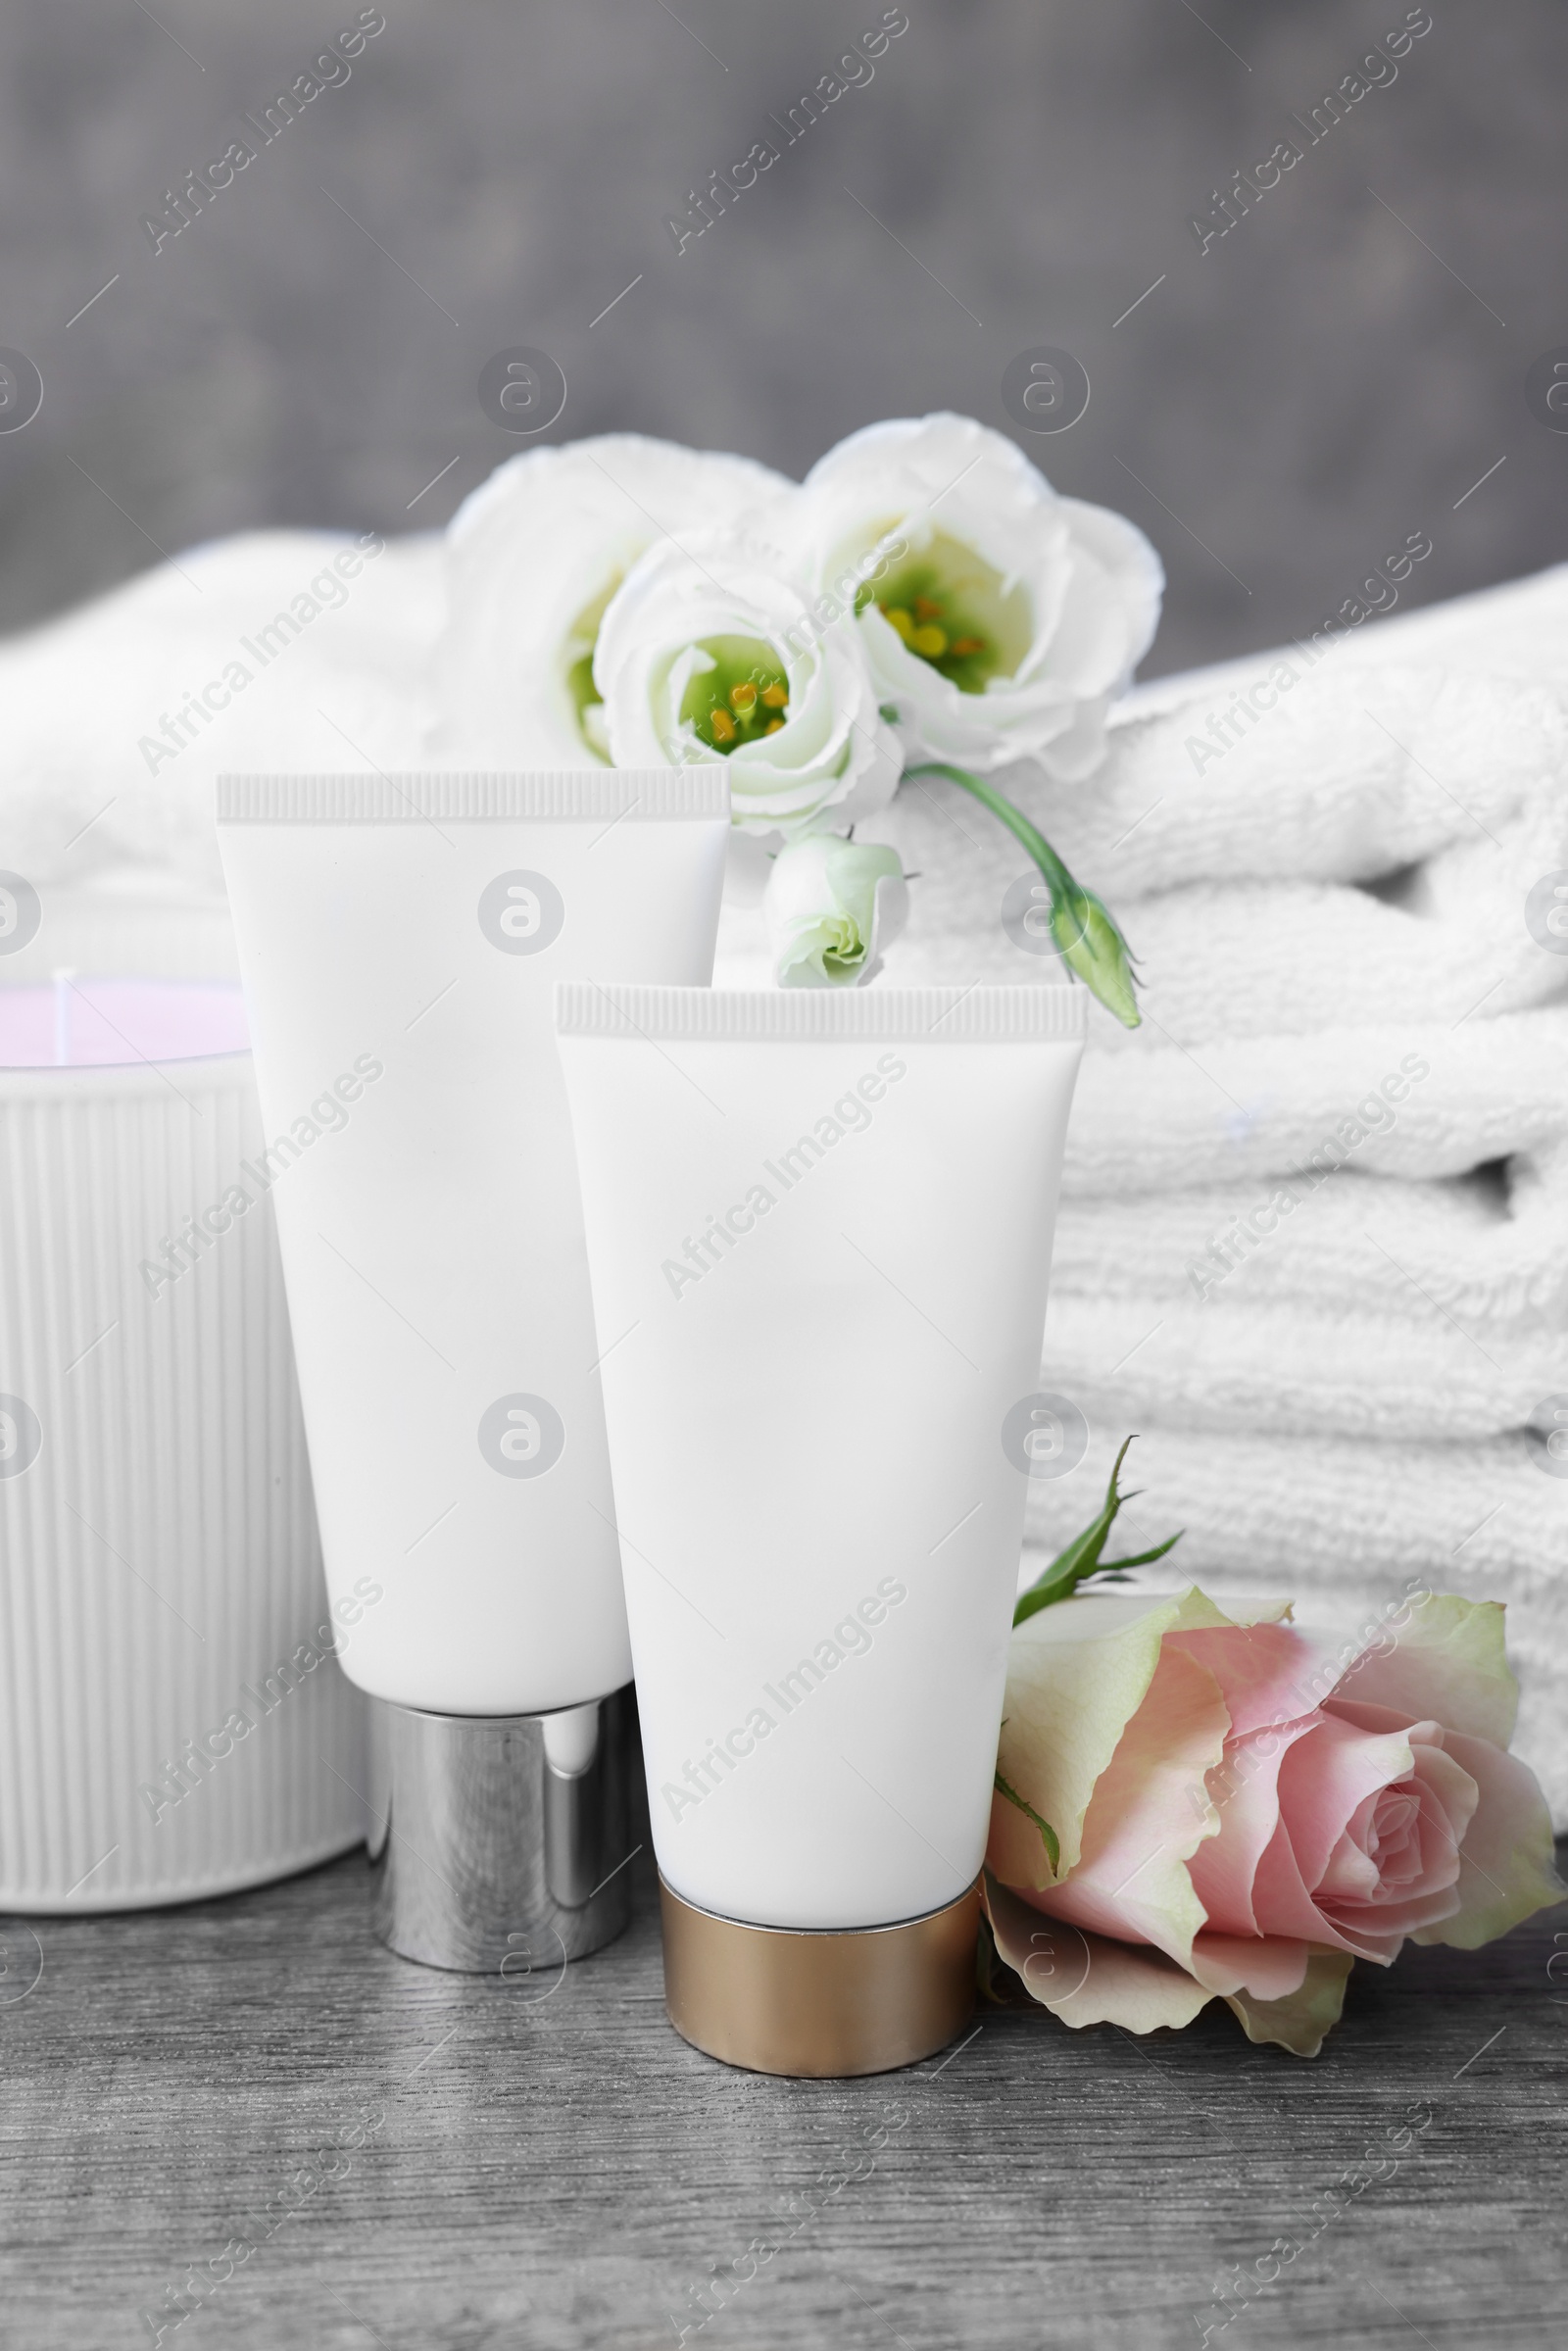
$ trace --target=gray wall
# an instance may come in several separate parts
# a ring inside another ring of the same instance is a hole
[[[1095,386],[1082,421],[1032,446],[1060,488],[1125,508],[1162,548],[1172,584],[1153,670],[1264,643],[1310,624],[1413,530],[1435,542],[1404,601],[1431,601],[1562,556],[1568,445],[1527,411],[1524,368],[1568,334],[1568,206],[1564,205],[1568,12],[1551,0],[1432,0],[1432,31],[1206,255],[1187,223],[1235,167],[1253,163],[1405,13],[1402,0],[907,0],[909,29],[712,230],[679,255],[663,220],[697,178],[737,159],[881,12],[880,0],[385,0],[385,32],[185,230],[155,254],[137,220],[180,173],[223,152],[232,117],[289,83],[357,6],[153,0],[11,0],[0,26],[1,343],[28,355],[46,384],[37,418],[0,439],[0,625],[16,628],[192,542],[260,523],[434,526],[515,442],[485,417],[474,393],[481,365],[503,345],[541,345],[564,368],[570,394],[551,439],[625,426],[753,453],[797,473],[840,434],[875,416],[952,405],[1008,429],[1001,371],[1027,345],[1068,347]]]

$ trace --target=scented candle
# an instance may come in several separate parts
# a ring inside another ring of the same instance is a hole
[[[212,1894],[284,1875],[350,1847],[364,1836],[361,1704],[333,1656],[354,1631],[328,1619],[270,1193],[277,1168],[267,1156],[240,991],[234,982],[55,972],[0,988],[0,1911],[123,1908]]]

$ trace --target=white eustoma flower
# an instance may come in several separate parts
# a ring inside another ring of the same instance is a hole
[[[716,533],[656,544],[634,565],[603,614],[593,665],[610,758],[617,767],[725,763],[729,775],[733,824],[747,834],[792,836],[827,818],[854,820],[885,805],[897,786],[902,764],[897,740],[881,718],[854,616],[843,612],[822,625],[776,545],[761,538]]]
[[[1065,781],[1091,774],[1103,755],[1105,710],[1126,687],[1157,625],[1164,581],[1159,558],[1140,529],[1113,512],[1059,495],[1010,440],[967,417],[941,415],[867,426],[840,443],[813,466],[790,514],[798,557],[827,604],[855,609],[879,694],[913,756],[947,760],[982,772],[1029,757]]]
[[[612,435],[526,452],[504,463],[462,506],[449,527],[446,552],[447,616],[435,662],[439,714],[431,749],[444,759],[536,767],[600,765],[610,758],[592,666],[599,626],[610,601],[640,556],[658,540],[686,538],[800,494],[786,478],[739,457],[708,454],[635,435]]]
[[[858,845],[834,834],[812,833],[785,847],[775,858],[763,903],[778,986],[861,985],[876,975],[882,952],[903,928],[908,912],[908,892],[897,851],[880,845]]]

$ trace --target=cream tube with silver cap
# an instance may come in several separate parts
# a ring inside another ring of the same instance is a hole
[[[1039,1367],[1055,1203],[1071,1094],[1084,1040],[1086,995],[1071,986],[754,993],[577,985],[559,992],[558,1022],[583,1194],[648,1784],[662,1889],[668,2014],[688,2040],[730,2063],[787,2075],[858,2075],[916,2061],[956,2035],[972,2006],[978,1901],[1032,1451],[1050,1437]]]
[[[542,1996],[558,1980],[561,1967],[610,1941],[625,1922],[635,1812],[631,1781],[638,1762],[634,1701],[629,1685],[605,1698],[557,1713],[495,1718],[440,1714],[380,1702],[372,1708],[370,1858],[375,1877],[373,1917],[380,1937],[401,1954],[429,1966],[501,1975]]]
[[[626,1917],[631,1673],[573,1146],[553,1029],[552,993],[558,979],[708,981],[711,965],[728,833],[728,789],[721,772],[599,770],[561,773],[229,776],[219,783],[219,828],[252,1029],[267,1149],[237,1173],[232,1214],[275,1208],[330,1601],[357,1616],[344,1670],[379,1703],[370,1810],[379,1931],[394,1948],[431,1965],[519,1974],[586,1953],[614,1935]]]

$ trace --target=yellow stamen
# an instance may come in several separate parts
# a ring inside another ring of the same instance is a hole
[[[778,710],[787,707],[789,697],[787,687],[783,684],[775,681],[762,688],[761,699],[764,705],[771,709]]]
[[[721,707],[715,707],[710,713],[710,728],[715,743],[725,743],[733,740],[736,732],[735,724],[728,711]]]
[[[954,638],[949,649],[955,657],[964,658],[979,654],[985,650],[985,642],[983,638],[971,635]]]
[[[786,722],[780,717],[775,717],[769,720],[763,732],[769,735],[774,732],[780,731]]]
[[[927,659],[934,660],[947,651],[949,642],[946,632],[934,624],[928,623],[914,629],[907,640],[912,650]]]
[[[758,690],[754,683],[742,682],[735,685],[731,690],[729,699],[736,713],[746,714],[754,710],[757,700]]]
[[[922,622],[940,620],[942,616],[942,608],[940,604],[926,596],[916,596],[913,602],[913,610],[915,617]]]
[[[883,608],[885,616],[898,634],[906,642],[910,639],[914,625],[908,611],[902,607]]]

